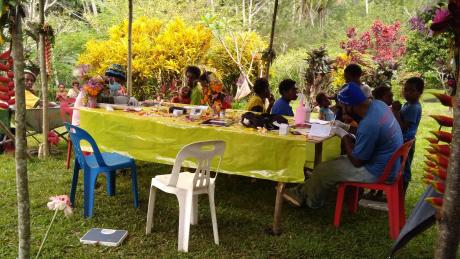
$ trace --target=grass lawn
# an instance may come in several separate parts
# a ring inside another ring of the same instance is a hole
[[[129,172],[117,175],[117,194],[111,198],[106,195],[104,177],[99,178],[99,185],[96,190],[94,218],[83,220],[82,197],[83,186],[81,176],[77,192],[76,208],[72,217],[66,218],[60,212],[55,222],[42,252],[42,258],[104,258],[136,257],[141,258],[188,257],[205,258],[212,257],[233,258],[237,257],[252,258],[386,258],[392,243],[388,236],[388,224],[387,213],[361,208],[353,217],[344,212],[341,228],[335,229],[332,224],[335,201],[335,193],[331,193],[329,201],[323,209],[315,210],[294,208],[285,203],[282,216],[283,235],[279,236],[269,236],[265,231],[272,224],[275,196],[275,182],[261,180],[251,181],[251,178],[220,174],[217,181],[216,194],[217,215],[221,245],[217,246],[213,243],[212,227],[207,198],[203,196],[199,202],[199,225],[191,227],[189,254],[177,253],[178,205],[174,196],[158,192],[152,235],[145,235],[145,227],[150,179],[156,174],[170,173],[171,166],[138,162],[138,176],[140,209],[133,209]],[[69,193],[71,181],[72,171],[65,169],[65,144],[61,143],[59,148],[62,153],[44,161],[35,159],[28,164],[29,180],[32,241],[32,254],[36,253],[53,213],[47,209],[46,204],[49,196]],[[13,155],[0,155],[0,258],[15,258],[17,254],[17,217],[14,160]],[[435,121],[426,115],[433,114],[447,114],[449,110],[437,103],[424,102],[423,107],[423,117],[419,129],[417,146],[413,167],[413,179],[408,191],[406,210],[408,215],[426,186],[421,181],[425,148],[428,142],[422,139],[429,135],[429,131],[437,128]],[[121,246],[114,248],[79,244],[79,238],[92,227],[116,228],[128,230],[128,237]],[[435,242],[435,232],[432,228],[408,244],[401,252],[398,258],[432,258]]]

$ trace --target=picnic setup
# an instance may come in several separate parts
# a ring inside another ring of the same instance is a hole
[[[183,258],[459,258],[460,226],[460,103],[460,0],[388,1],[367,0],[322,1],[236,0],[226,1],[76,0],[0,0],[0,176],[0,258]]]

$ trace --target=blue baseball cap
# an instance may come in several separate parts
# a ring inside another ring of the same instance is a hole
[[[346,84],[345,84],[338,94],[337,99],[340,103],[345,104],[343,105],[353,106],[357,105],[365,101],[367,98],[363,92],[358,84],[351,82]]]

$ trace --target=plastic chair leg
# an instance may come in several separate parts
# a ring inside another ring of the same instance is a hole
[[[399,210],[399,230],[400,230],[404,227],[405,223],[405,196],[403,187],[402,182],[400,183],[398,187],[398,192]]]
[[[110,196],[114,196],[116,192],[116,171],[113,171],[106,173],[106,184],[107,194]]]
[[[178,246],[178,251],[184,252],[188,252],[188,247],[190,228],[190,223],[192,204],[193,194],[188,192],[181,192],[177,194],[179,202],[179,223]]]
[[[336,205],[334,216],[334,223],[333,221],[334,226],[338,228],[340,226],[340,222],[343,208],[343,203],[345,190],[346,186],[342,184],[340,184],[337,192]]]
[[[156,192],[157,188],[153,186],[150,188],[150,192],[148,206],[147,218],[146,229],[146,234],[150,234],[151,232],[152,227],[153,223],[153,216],[155,204]]]
[[[350,196],[348,202],[348,209],[350,214],[353,214],[357,212],[359,199],[359,190],[360,188],[352,186],[349,186],[350,194]]]
[[[192,200],[192,209],[191,220],[191,224],[194,225],[198,224],[198,195],[193,195]]]
[[[134,161],[133,162],[131,168],[132,187],[132,190],[134,198],[134,207],[137,208],[138,208],[139,204],[138,199],[138,195],[137,178],[137,174],[136,167]]]
[[[85,171],[85,178],[86,176],[84,189],[85,193],[85,211],[84,216],[87,217],[92,217],[93,213],[94,203],[94,191],[97,178],[97,173],[86,173]]]
[[[70,200],[73,208],[74,206],[75,208],[75,199],[76,189],[78,182],[78,176],[80,168],[80,166],[76,158],[74,161],[74,170],[71,187],[70,196]]]
[[[208,191],[209,199],[209,203],[211,215],[213,230],[214,240],[215,244],[219,245],[218,227],[216,213],[215,205],[214,192],[214,186],[211,186]]]
[[[399,207],[397,197],[395,197],[395,193],[391,190],[390,190],[386,192],[387,198],[388,214],[389,222],[389,226],[390,238],[394,240],[398,237],[399,233],[399,215],[397,214],[399,211]]]
[[[70,167],[70,163],[72,151],[72,143],[70,139],[70,137],[68,137],[67,144],[68,144],[67,147],[67,155],[66,168],[69,169]]]

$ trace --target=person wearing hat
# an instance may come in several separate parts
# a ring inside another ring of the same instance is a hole
[[[36,81],[36,76],[32,71],[28,70],[24,70],[24,75],[25,95],[26,109],[31,109],[35,107],[38,103],[40,99],[41,98],[37,97],[35,92],[33,88]]]
[[[283,197],[292,204],[298,206],[306,205],[311,208],[318,208],[323,205],[326,195],[331,189],[335,188],[336,184],[340,182],[347,181],[371,183],[376,182],[383,172],[386,165],[392,155],[403,143],[403,139],[402,132],[390,108],[383,101],[368,99],[357,84],[349,83],[344,86],[337,96],[338,101],[343,105],[346,113],[359,117],[361,119],[356,134],[356,138],[348,133],[340,134],[344,143],[346,154],[336,159],[319,164],[314,170],[310,177],[302,184],[286,190]],[[392,170],[393,178],[399,169],[397,164]],[[341,130],[335,130],[338,132],[344,132]]]
[[[126,75],[124,69],[121,65],[117,64],[113,64],[106,70],[105,75],[108,77],[110,96],[128,95],[127,94],[126,88],[122,85],[126,80]]]

